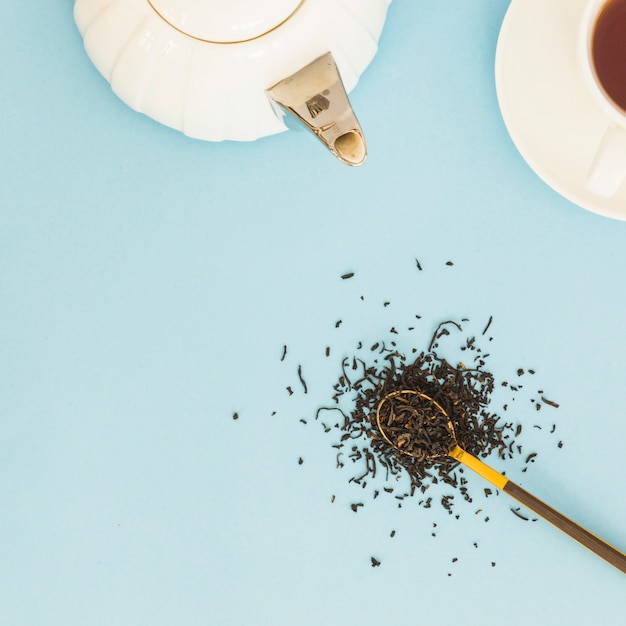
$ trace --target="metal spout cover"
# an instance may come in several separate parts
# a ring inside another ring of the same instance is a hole
[[[294,116],[315,134],[339,160],[351,166],[358,166],[365,162],[367,154],[366,144],[361,127],[353,111],[332,54],[328,52],[288,77],[282,80],[267,90],[268,95],[285,110]]]

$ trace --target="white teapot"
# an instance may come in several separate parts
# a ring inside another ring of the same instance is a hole
[[[284,111],[290,112],[315,133],[340,160],[350,165],[360,165],[366,159],[366,146],[360,126],[350,106],[347,95],[374,56],[390,0],[75,0],[74,15],[88,54],[95,66],[110,83],[114,92],[132,108],[191,137],[207,141],[234,140],[249,141],[286,130]]]

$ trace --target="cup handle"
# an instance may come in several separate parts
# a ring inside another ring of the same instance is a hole
[[[587,189],[598,196],[609,198],[615,195],[626,175],[626,129],[616,125],[611,125],[607,129],[599,145],[590,169],[587,181]]]

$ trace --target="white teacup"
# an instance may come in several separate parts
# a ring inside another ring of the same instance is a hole
[[[605,30],[602,26],[608,26],[615,32],[619,32],[621,23],[626,34],[626,0],[588,0],[583,16],[580,43],[580,64],[588,88],[607,120],[607,127],[593,159],[586,184],[588,190],[597,195],[608,198],[614,196],[626,177],[626,106],[622,101],[620,106],[611,95],[609,86],[601,81],[602,69],[597,50],[594,55],[594,40],[597,47],[599,42],[596,38]],[[612,61],[626,67],[626,58],[620,61],[617,57]]]

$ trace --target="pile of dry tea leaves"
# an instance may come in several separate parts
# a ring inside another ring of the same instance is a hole
[[[492,411],[490,404],[496,383],[492,374],[486,370],[486,357],[473,336],[465,339],[459,350],[467,356],[468,363],[451,363],[438,352],[440,342],[454,331],[456,335],[464,330],[456,321],[444,321],[437,327],[426,350],[413,349],[410,357],[399,351],[395,342],[377,342],[368,347],[359,342],[356,355],[342,359],[340,377],[334,386],[333,405],[318,409],[316,415],[326,432],[339,431],[339,441],[333,446],[338,450],[337,465],[342,468],[349,458],[356,472],[349,480],[365,488],[368,481],[382,476],[385,482],[392,483],[404,475],[409,479],[409,489],[400,495],[394,494],[397,499],[420,495],[419,504],[430,509],[433,499],[424,495],[433,484],[442,483],[454,489],[465,501],[472,502],[468,483],[458,462],[447,456],[432,459],[425,455],[412,456],[400,453],[383,437],[377,424],[376,411],[382,399],[394,392],[410,390],[429,396],[441,406],[452,422],[459,445],[473,455],[485,458],[494,454],[501,459],[524,458],[520,441],[522,426],[505,421]],[[441,496],[440,504],[452,515],[455,492]],[[342,417],[331,426],[327,424],[327,415],[337,413]],[[510,392],[516,392],[521,386],[503,382]],[[526,457],[526,463],[533,462],[536,454],[532,453]],[[544,404],[558,405],[539,396]],[[393,493],[395,487],[385,487],[383,491]],[[532,399],[538,410],[541,404]],[[520,368],[518,376],[525,374]],[[485,496],[492,491],[485,489]]]
[[[493,487],[485,487],[482,480],[471,480],[464,467],[444,453],[450,450],[450,430],[438,430],[447,440],[430,446],[412,445],[410,455],[399,452],[400,439],[386,432],[387,440],[378,427],[376,414],[382,400],[395,392],[408,391],[423,394],[437,403],[451,422],[458,445],[476,457],[488,459],[488,464],[506,474],[499,466],[503,460],[515,465],[513,474],[524,473],[536,462],[537,453],[532,450],[534,437],[542,432],[552,437],[557,424],[540,419],[529,420],[528,404],[523,408],[524,401],[530,400],[534,415],[546,407],[558,408],[558,404],[546,398],[543,391],[534,387],[535,370],[521,366],[510,375],[511,380],[496,379],[487,366],[488,355],[479,344],[494,339],[487,334],[493,321],[491,316],[475,335],[464,330],[468,319],[443,321],[429,334],[422,348],[405,348],[415,343],[416,319],[422,325],[426,323],[421,314],[415,314],[408,326],[392,326],[378,342],[357,342],[350,355],[341,359],[329,403],[315,410],[314,419],[299,417],[302,424],[319,424],[332,440],[336,455],[336,465],[363,494],[368,493],[374,500],[387,495],[400,508],[409,501],[425,509],[443,509],[446,519],[459,519],[463,510],[469,510],[482,521],[489,522],[490,518],[479,501],[500,493]],[[286,390],[289,397],[306,394],[317,386],[314,379],[309,386],[303,366],[299,363]],[[517,506],[510,506],[511,513],[523,521],[537,521],[536,517]],[[293,364],[294,360],[285,343],[280,350],[280,361]],[[326,359],[333,362],[336,349],[330,342],[324,349]],[[351,501],[348,507],[357,514],[366,504],[362,501]],[[347,330],[342,318],[333,323],[335,332],[343,333]],[[427,428],[422,434],[431,442],[439,436]],[[347,272],[339,277],[344,281],[354,278],[356,272]],[[439,530],[437,521],[432,523],[431,536],[436,537]],[[413,410],[423,411],[430,407],[414,402]],[[380,558],[371,556],[371,567],[381,566]],[[424,271],[420,260],[414,259],[417,272]],[[391,311],[391,301],[385,299],[381,306]],[[305,463],[300,455],[296,459],[299,467]],[[513,418],[519,411],[524,423]],[[231,417],[237,421],[240,414],[236,411]],[[446,261],[446,267],[454,267],[453,261]],[[390,530],[389,538],[396,536],[396,530]],[[334,494],[329,502],[340,501]],[[370,301],[360,294],[359,301]]]

